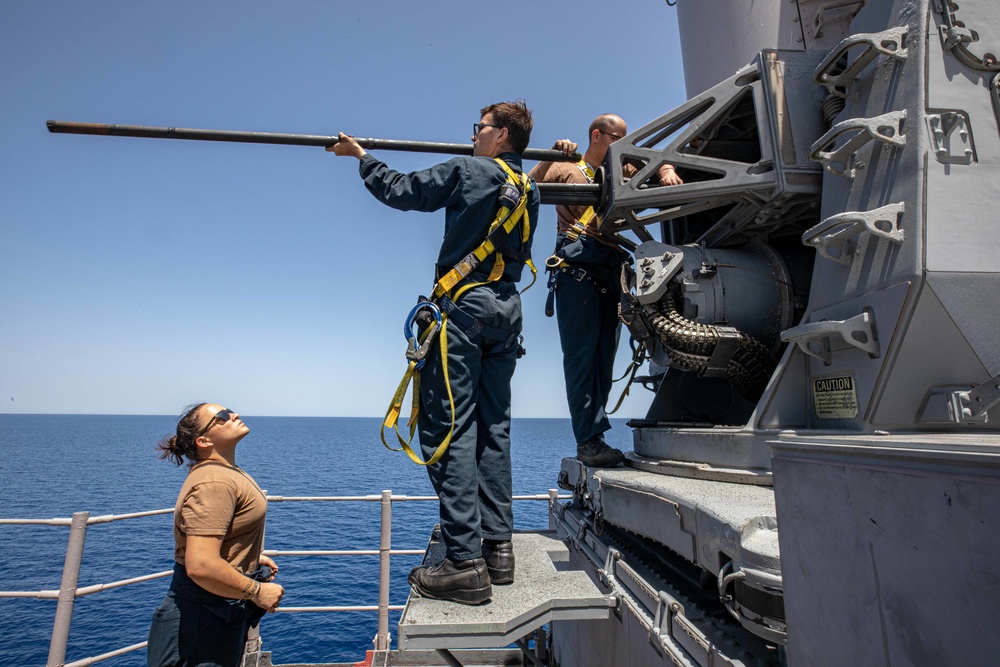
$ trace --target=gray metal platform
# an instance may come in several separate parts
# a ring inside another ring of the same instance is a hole
[[[630,467],[604,468],[588,468],[574,458],[564,458],[559,479],[565,488],[576,489],[591,510],[605,522],[650,539],[665,546],[710,573],[717,574],[724,564],[723,557],[730,559],[742,570],[753,570],[772,587],[780,589],[780,561],[773,487],[674,476],[637,470]]]
[[[555,536],[554,531],[514,533],[513,540],[516,561],[515,580],[511,585],[493,586],[493,599],[484,605],[472,606],[419,597],[411,591],[399,624],[398,644],[401,650],[434,649],[493,648],[506,646],[553,620],[597,620],[609,618],[609,610],[615,603],[614,598],[602,595],[584,571],[557,571],[556,563],[568,561],[568,549]],[[444,558],[444,545],[432,539],[424,558],[424,564],[434,564]]]

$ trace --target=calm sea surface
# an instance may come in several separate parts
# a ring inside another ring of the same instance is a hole
[[[160,438],[175,429],[175,416],[0,415],[0,518],[49,519],[87,510],[93,516],[172,508],[186,471],[158,458],[153,448]],[[387,488],[398,494],[433,495],[425,472],[401,453],[389,452],[378,439],[378,418],[293,418],[244,416],[251,432],[239,447],[237,461],[270,495],[293,496],[369,495]],[[378,628],[375,612],[268,614],[261,626],[264,650],[271,650],[274,663],[356,661],[362,658]],[[266,548],[284,550],[378,549],[379,503],[271,503],[268,513]],[[90,526],[88,530],[79,585],[83,587],[169,570],[172,566],[172,516],[166,515]],[[151,614],[165,592],[169,579],[160,579],[79,598],[76,604],[66,661],[94,656],[145,640]],[[283,606],[377,605],[378,557],[279,557],[279,581],[286,587]],[[0,591],[58,590],[69,531],[68,527],[0,525]],[[544,493],[555,486],[561,457],[575,454],[568,419],[515,419],[512,425],[514,494]],[[0,614],[5,630],[2,664],[20,667],[45,665],[56,601],[0,599]],[[423,548],[437,517],[436,501],[393,504],[393,548]],[[394,556],[390,604],[404,604],[408,593],[406,575],[420,556]],[[546,527],[545,502],[515,502],[515,524],[520,530]],[[145,650],[98,663],[112,667],[145,664]],[[608,441],[630,450],[630,433],[618,419]],[[399,611],[389,618],[394,645]]]

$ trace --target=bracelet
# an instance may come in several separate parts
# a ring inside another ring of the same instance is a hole
[[[262,582],[255,580],[256,586],[252,594],[249,599],[252,600],[256,600],[260,593],[262,586]]]

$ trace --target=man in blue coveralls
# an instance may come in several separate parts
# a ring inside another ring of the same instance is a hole
[[[454,433],[451,443],[438,462],[428,466],[429,478],[439,498],[441,535],[448,556],[439,564],[414,568],[408,581],[423,596],[477,605],[492,597],[492,584],[512,583],[514,570],[510,430],[511,379],[520,350],[521,300],[516,286],[528,257],[541,197],[533,184],[526,194],[530,231],[525,241],[519,228],[512,232],[498,254],[491,254],[457,286],[483,282],[456,297],[460,312],[449,313],[447,328],[447,378],[443,370],[438,343],[431,346],[420,376],[419,440],[426,461],[450,431],[452,414],[446,385],[449,381],[454,401]],[[360,159],[360,174],[370,192],[383,203],[399,210],[446,211],[444,237],[437,260],[436,279],[443,276],[485,240],[501,206],[497,197],[509,176],[497,158],[515,174],[522,174],[521,154],[527,147],[534,121],[523,100],[492,104],[482,109],[479,122],[474,124],[473,157],[457,157],[428,169],[407,174],[399,173],[366,152],[351,136],[340,134],[338,143],[327,149],[341,156],[352,156]],[[489,281],[499,253],[503,255],[503,269],[497,280]]]
[[[558,233],[554,257],[559,259],[558,265],[550,268],[550,299],[555,296],[555,308],[563,354],[564,376],[573,432],[577,443],[576,458],[589,467],[615,467],[624,461],[625,454],[605,443],[604,433],[612,427],[605,411],[613,381],[613,366],[618,344],[620,328],[618,313],[621,265],[631,261],[629,254],[599,233],[594,207],[558,205],[556,209]],[[588,148],[579,162],[541,162],[531,170],[530,176],[540,183],[593,183],[596,169],[601,165],[610,145],[627,134],[626,122],[615,114],[601,114],[590,124]],[[664,164],[657,170],[661,186],[682,184],[672,165]],[[569,155],[577,150],[578,144],[563,138],[552,147]],[[623,169],[624,176],[629,179],[637,170],[627,163]]]

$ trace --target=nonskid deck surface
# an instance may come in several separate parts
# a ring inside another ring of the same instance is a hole
[[[515,580],[512,585],[493,585],[493,596],[490,602],[476,607],[420,597],[411,592],[399,624],[399,646],[404,651],[415,649],[452,649],[497,648],[506,646],[553,620],[594,620],[607,618],[614,599],[601,594],[583,571],[560,571],[556,564],[568,561],[568,550],[553,531],[515,533],[512,540],[516,559]],[[424,558],[424,564],[433,565],[445,557],[443,544],[432,538]]]
[[[448,664],[438,651],[403,651],[391,650],[387,652],[369,650],[362,661],[345,663],[292,663],[272,664],[267,653],[262,654],[260,663],[254,665],[247,665],[243,667],[448,667]],[[473,649],[471,650],[457,650],[451,652],[463,667],[524,667],[524,658],[520,649]]]
[[[778,552],[774,491],[772,487],[658,474],[630,468],[597,469],[585,467],[575,459],[567,458],[563,460],[561,476],[568,488],[586,488],[587,506],[607,523],[650,539],[669,548],[689,561],[713,572],[718,572],[717,554],[725,552],[733,556],[740,544],[759,555],[759,563],[769,562],[778,569]]]

